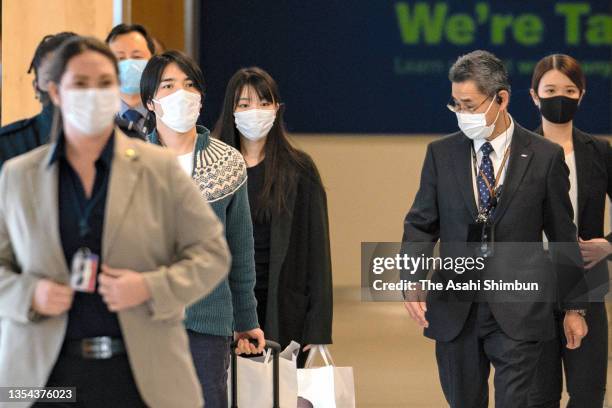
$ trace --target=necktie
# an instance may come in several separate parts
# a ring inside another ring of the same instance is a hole
[[[122,117],[130,122],[129,125],[129,129],[132,129],[134,126],[142,117],[141,113],[136,110],[132,109],[129,109],[123,113]]]
[[[493,188],[495,181],[493,164],[489,156],[493,149],[492,145],[488,142],[485,142],[480,149],[482,153],[482,158],[480,168],[477,179],[477,184],[479,196],[480,208],[490,209],[491,203],[491,195],[487,183]],[[486,183],[484,177],[486,177]]]

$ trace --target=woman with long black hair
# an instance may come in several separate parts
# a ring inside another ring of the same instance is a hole
[[[287,137],[283,120],[283,110],[277,85],[270,75],[262,69],[254,67],[238,70],[230,80],[226,90],[222,112],[212,134],[241,152],[247,164],[248,180],[248,192],[254,231],[256,272],[255,294],[258,302],[259,321],[268,338],[278,341],[284,346],[294,340],[305,346],[304,352],[313,345],[331,344],[332,312],[332,279],[326,194],[316,166],[308,155],[292,146]],[[297,361],[301,366],[305,360],[303,352]]]

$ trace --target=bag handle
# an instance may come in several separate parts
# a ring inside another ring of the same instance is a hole
[[[270,340],[266,340],[265,348],[267,351],[264,360],[267,364],[271,354],[273,357],[273,408],[279,408],[279,355],[282,347],[276,342]],[[233,408],[238,408],[237,402],[238,398],[237,389],[237,355],[235,350],[239,341],[233,341],[230,346],[231,364],[231,399],[232,397],[231,406]],[[248,339],[252,344],[256,344],[256,340],[252,339]]]
[[[319,346],[322,354],[327,355],[327,357],[329,361],[331,366],[336,366],[336,365],[334,361],[327,345],[321,345]]]
[[[326,366],[335,366],[335,363],[327,346],[325,345],[316,345],[311,348],[307,357],[304,368],[311,368],[314,359],[317,353],[320,354]]]
[[[269,364],[271,355],[272,355],[272,349],[270,348],[266,348],[264,354],[264,364]]]

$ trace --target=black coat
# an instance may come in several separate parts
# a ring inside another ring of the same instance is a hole
[[[523,128],[515,122],[515,128],[510,147],[510,155],[501,198],[494,215],[495,241],[511,243],[535,243],[518,246],[520,253],[511,253],[512,245],[506,247],[511,256],[497,252],[488,262],[485,272],[507,279],[518,273],[532,281],[541,283],[540,287],[552,293],[551,301],[539,302],[523,297],[523,292],[511,292],[509,296],[517,296],[516,300],[508,302],[490,301],[490,308],[501,329],[510,337],[517,340],[538,341],[554,338],[555,329],[553,315],[555,292],[553,266],[542,248],[542,232],[545,231],[551,242],[570,243],[560,251],[554,251],[553,260],[568,260],[569,266],[557,275],[560,292],[564,302],[563,309],[585,308],[586,304],[567,297],[569,290],[583,283],[584,271],[577,265],[581,260],[576,237],[576,229],[572,220],[573,213],[569,196],[569,171],[564,161],[563,148]],[[463,133],[459,132],[431,143],[428,148],[421,176],[420,186],[412,207],[405,218],[403,240],[409,248],[414,243],[441,241],[440,256],[445,257],[444,251],[448,244],[466,242],[468,225],[474,222],[477,213],[471,174],[471,142]],[[472,304],[481,293],[477,292],[460,293],[448,291],[428,293],[426,317],[430,324],[424,335],[440,341],[451,341],[460,333],[464,326]],[[435,279],[458,279],[457,274],[452,271],[437,274]],[[448,301],[454,296],[460,297],[460,301]]]
[[[49,140],[53,116],[53,105],[49,102],[40,113],[30,118],[14,122],[0,128],[0,167],[9,159],[30,151],[48,142]]]
[[[292,339],[302,344],[331,344],[333,302],[331,264],[326,194],[316,167],[310,158],[306,156],[307,167],[300,170],[297,181],[288,194],[288,206],[293,211],[271,216],[269,279],[265,329],[267,338],[278,341],[285,347]]]
[[[43,106],[43,110],[38,114],[30,118],[17,121],[0,128],[0,168],[10,159],[30,151],[40,146],[49,142],[54,112],[54,105],[50,102]],[[135,129],[130,129],[127,122],[123,119],[117,116],[116,121],[117,126],[129,137],[146,140],[146,136]]]
[[[579,236],[584,240],[604,237],[604,221],[605,214],[606,196],[612,197],[612,149],[607,141],[592,136],[574,127],[572,136],[575,156],[578,199],[577,219]],[[592,301],[602,301],[609,289],[609,278],[607,262],[601,262],[586,272],[586,278]],[[536,129],[536,133],[543,134],[542,127]],[[604,238],[612,242],[612,233]]]

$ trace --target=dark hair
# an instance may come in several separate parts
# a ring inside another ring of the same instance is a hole
[[[290,210],[287,204],[287,198],[292,186],[297,180],[299,170],[309,166],[308,156],[291,145],[287,137],[283,119],[284,107],[281,102],[277,84],[267,72],[258,67],[242,68],[234,74],[229,81],[226,90],[221,114],[213,131],[213,136],[239,150],[241,149],[241,141],[239,132],[235,127],[234,112],[239,100],[243,87],[251,86],[260,98],[280,105],[275,121],[267,136],[265,145],[264,178],[263,187],[257,198],[259,211],[253,216],[258,220],[269,220],[272,214]]]
[[[510,85],[507,71],[502,61],[493,54],[487,51],[481,50],[477,50],[461,56],[460,56],[452,66],[449,71],[449,79],[451,82],[458,83],[470,80],[474,81],[480,92],[488,96],[496,95],[499,91],[504,90],[510,92]]]
[[[550,70],[558,70],[567,76],[583,94],[586,88],[586,79],[579,62],[571,56],[563,54],[552,54],[541,59],[536,65],[532,76],[531,87],[536,94],[542,77]]]
[[[33,71],[35,76],[34,83],[35,90],[39,96],[42,103],[46,103],[48,100],[47,92],[40,89],[38,85],[38,78],[40,65],[47,56],[54,51],[67,39],[77,36],[77,34],[73,32],[62,32],[55,34],[51,34],[44,36],[37,46],[29,67],[27,73],[31,73]]]
[[[71,59],[85,52],[90,51],[96,52],[106,57],[111,62],[118,78],[119,73],[117,61],[114,55],[107,45],[96,38],[92,37],[75,36],[63,42],[59,48],[54,53],[50,61],[49,70],[49,80],[59,85],[68,64]],[[51,139],[55,140],[61,127],[61,118],[59,114],[59,109],[56,109],[51,130]]]
[[[142,74],[140,85],[141,99],[144,106],[148,109],[147,105],[153,99],[161,81],[164,70],[170,63],[176,63],[181,70],[185,73],[187,77],[193,81],[194,86],[200,93],[203,101],[205,94],[205,85],[204,76],[199,66],[192,58],[181,52],[176,50],[170,50],[154,56],[149,60]]]
[[[58,85],[66,69],[68,62],[73,58],[87,51],[94,51],[108,58],[114,67],[115,71],[118,75],[118,70],[117,61],[114,55],[107,45],[94,37],[75,36],[65,41],[55,52],[50,62],[49,71],[49,80]]]
[[[126,24],[122,23],[117,25],[112,29],[104,41],[109,44],[115,40],[118,36],[131,33],[136,32],[140,34],[145,38],[147,46],[152,55],[155,55],[155,46],[153,38],[149,34],[145,27],[139,24]]]

